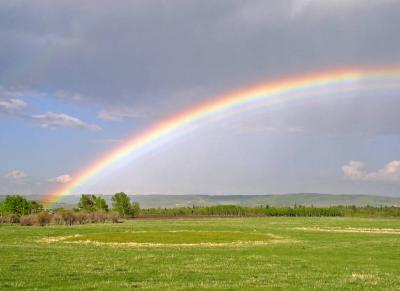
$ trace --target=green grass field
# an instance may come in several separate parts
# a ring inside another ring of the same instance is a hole
[[[117,224],[93,224],[73,226],[25,227],[17,225],[0,225],[0,289],[66,289],[81,290],[130,289],[135,288],[156,290],[243,289],[251,290],[276,289],[292,290],[303,289],[379,289],[394,290],[400,287],[400,220],[380,219],[325,218],[214,218],[202,219],[135,220]]]

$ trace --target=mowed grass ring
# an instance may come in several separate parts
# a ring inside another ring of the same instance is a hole
[[[222,244],[245,243],[262,243],[277,239],[276,237],[270,234],[262,233],[218,231],[147,231],[139,232],[110,232],[86,234],[68,237],[62,240],[65,242],[90,242],[104,244],[135,244],[180,245],[203,244]]]

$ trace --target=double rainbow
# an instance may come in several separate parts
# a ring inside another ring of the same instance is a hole
[[[185,111],[180,112],[155,124],[139,134],[135,135],[120,146],[114,149],[104,156],[76,173],[73,180],[55,191],[44,196],[41,201],[46,205],[50,206],[66,195],[72,194],[75,189],[114,163],[153,144],[158,141],[171,135],[179,129],[235,108],[240,108],[248,105],[257,106],[258,102],[262,106],[269,106],[307,98],[352,92],[362,89],[371,89],[400,88],[400,67],[386,67],[381,68],[346,69],[322,72],[270,82],[229,93],[196,105]]]

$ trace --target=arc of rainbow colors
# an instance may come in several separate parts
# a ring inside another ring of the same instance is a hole
[[[346,91],[346,86],[352,84],[347,89],[355,90],[359,87],[353,85],[360,81],[377,81],[377,88],[384,87],[382,83],[386,80],[393,81],[390,86],[400,87],[400,67],[386,67],[383,68],[344,69],[317,73],[300,76],[267,83],[229,93],[205,102],[199,104],[189,109],[157,123],[148,129],[134,136],[122,145],[111,151],[103,157],[86,167],[76,174],[74,179],[69,183],[42,198],[42,202],[49,207],[59,199],[71,193],[75,189],[107,167],[132,153],[140,150],[154,142],[191,123],[202,119],[254,101],[285,95],[281,100],[275,100],[270,105],[278,103],[282,103],[308,96],[315,96],[313,94],[303,90],[313,90],[317,91],[328,87],[328,93],[335,92],[335,87],[340,88],[336,91]]]

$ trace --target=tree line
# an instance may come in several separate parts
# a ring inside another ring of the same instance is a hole
[[[216,205],[212,206],[199,206],[172,208],[158,208],[142,209],[141,215],[145,217],[150,216],[160,217],[165,216],[249,216],[275,216],[298,217],[368,217],[400,217],[400,207],[392,206],[380,206],[376,207],[370,206],[366,206],[358,207],[353,205],[349,206],[316,207],[310,206],[295,205],[292,207],[274,207],[266,205],[251,207],[236,205]]]
[[[76,208],[70,209],[61,208],[55,209],[44,209],[43,205],[36,201],[31,201],[20,195],[8,195],[0,204],[0,223],[19,223],[22,225],[39,225],[43,226],[51,223],[68,225],[101,222],[119,222],[119,219],[124,218],[124,219],[136,217],[140,215],[140,205],[136,202],[131,202],[129,196],[122,191],[113,195],[111,201],[111,209],[103,197],[90,194],[82,194]]]

